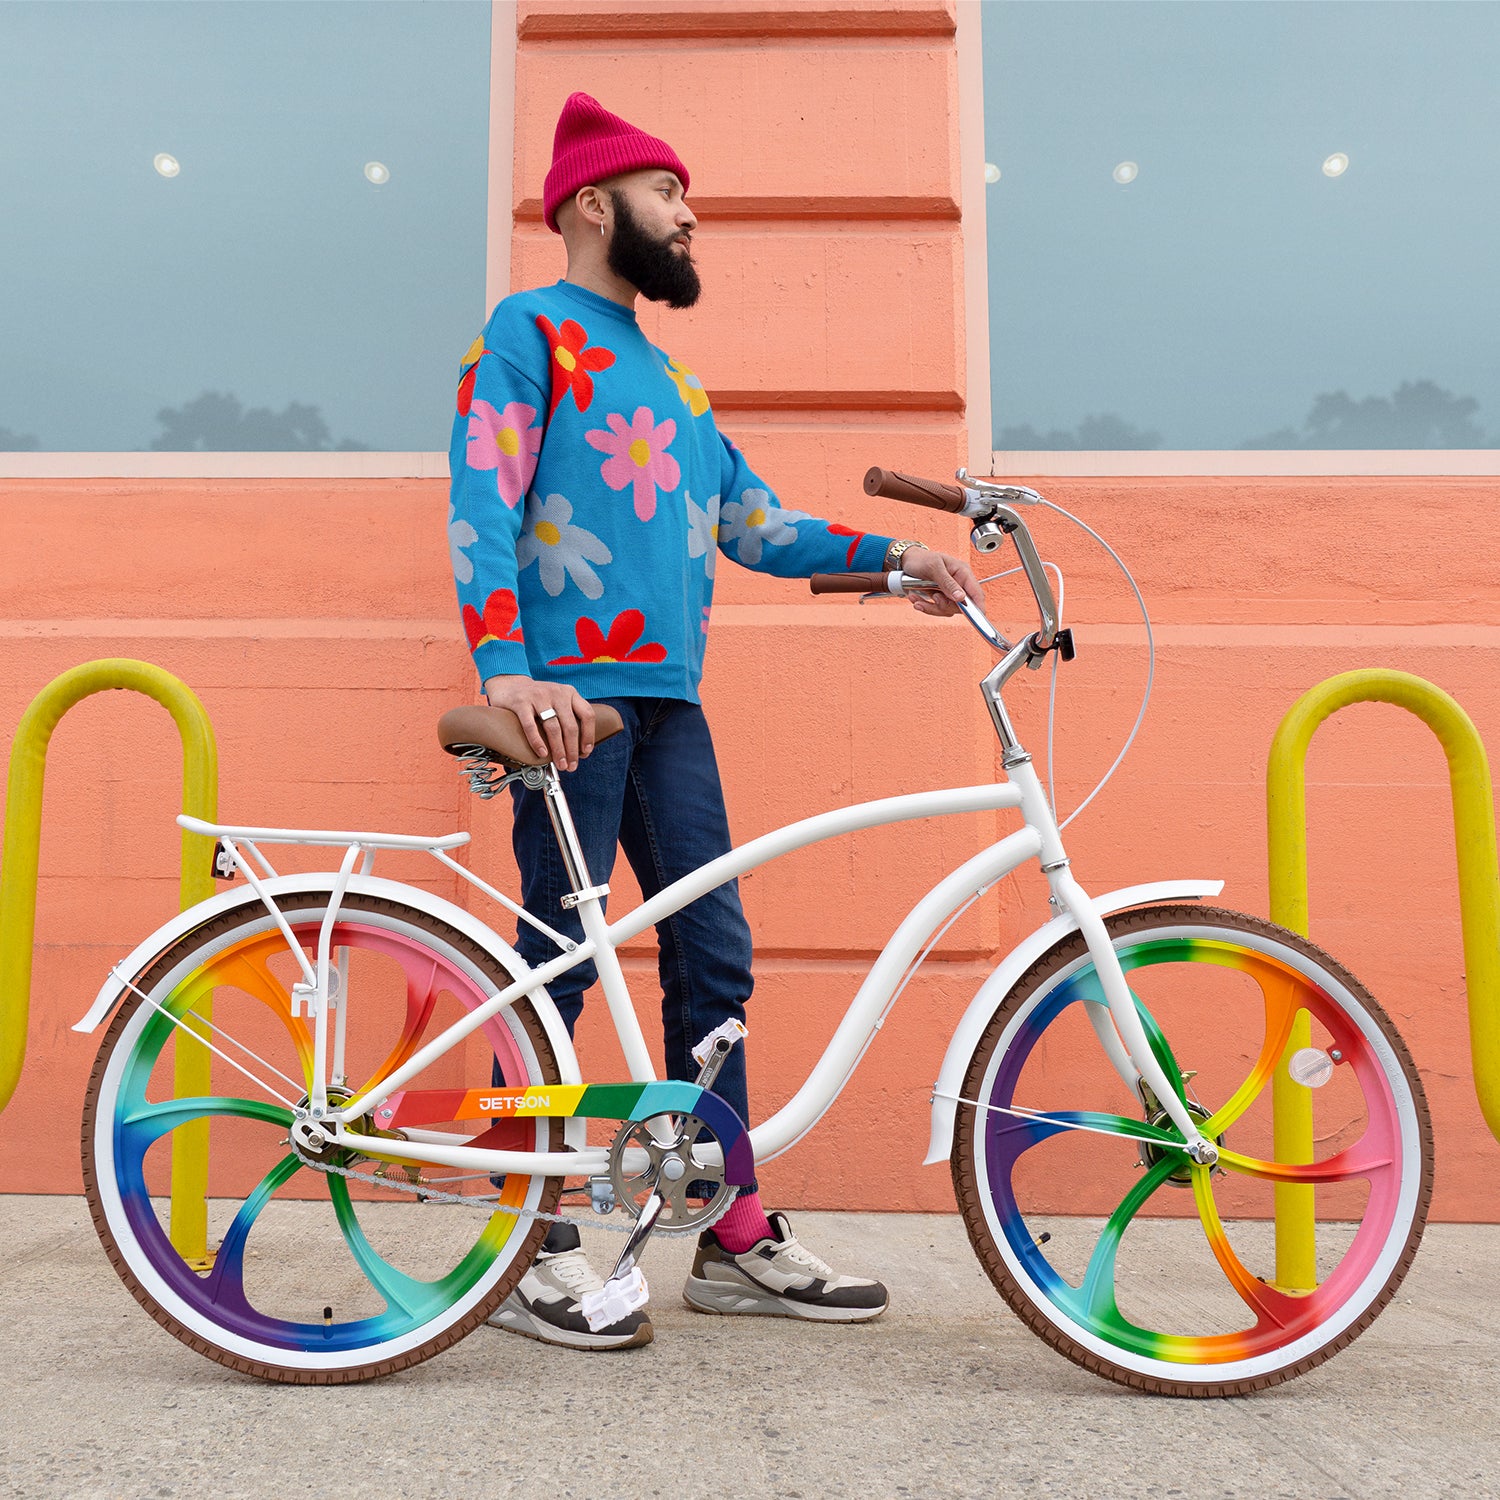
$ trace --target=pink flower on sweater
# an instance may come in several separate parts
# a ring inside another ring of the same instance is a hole
[[[633,485],[635,513],[640,520],[649,521],[655,513],[658,488],[668,491],[675,489],[681,479],[678,461],[666,451],[676,432],[675,420],[668,418],[657,425],[649,407],[639,406],[628,425],[622,414],[606,414],[607,430],[597,429],[585,433],[587,443],[609,455],[601,467],[601,476],[611,488],[618,491]]]
[[[484,400],[474,400],[470,408],[467,441],[467,463],[472,470],[496,470],[498,494],[508,507],[514,508],[525,494],[530,484],[543,436],[542,425],[532,426],[537,414],[535,409],[523,403],[513,401],[500,411]]]

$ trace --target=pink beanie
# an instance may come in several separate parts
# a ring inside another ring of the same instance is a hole
[[[554,140],[553,162],[544,182],[544,218],[548,228],[557,233],[556,210],[582,188],[622,173],[655,167],[673,171],[687,190],[690,174],[674,150],[666,142],[645,133],[605,108],[585,92],[571,93],[559,117]]]

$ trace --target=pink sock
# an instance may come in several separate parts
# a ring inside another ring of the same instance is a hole
[[[714,1226],[714,1232],[724,1248],[732,1254],[741,1254],[761,1239],[771,1236],[773,1232],[757,1191],[748,1195],[741,1193]]]

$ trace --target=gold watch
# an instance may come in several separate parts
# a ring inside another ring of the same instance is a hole
[[[910,549],[923,548],[927,545],[919,540],[910,539],[892,540],[886,551],[882,571],[889,572],[898,570],[903,557]]]

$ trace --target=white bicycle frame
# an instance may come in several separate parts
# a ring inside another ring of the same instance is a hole
[[[826,812],[764,835],[708,863],[612,923],[605,917],[606,886],[592,884],[554,765],[532,773],[546,797],[574,891],[563,903],[577,908],[584,936],[579,944],[557,934],[451,857],[450,851],[467,842],[467,833],[433,839],[389,834],[240,827],[178,817],[184,829],[215,838],[282,930],[304,976],[291,995],[294,1015],[304,1003],[314,1023],[314,1077],[297,1125],[356,1148],[370,1138],[348,1130],[474,1031],[525,996],[536,1008],[559,1060],[563,1084],[583,1082],[571,1041],[544,986],[581,962],[593,959],[632,1082],[657,1080],[617,952],[623,944],[722,884],[785,854],[831,837],[914,819],[1018,808],[1024,825],[954,869],[918,901],[887,942],[806,1080],[786,1105],[749,1132],[756,1161],[770,1160],[798,1142],[831,1107],[938,932],[959,910],[1030,859],[1038,859],[1058,916],[1016,947],[972,1002],[955,1032],[933,1093],[933,1134],[927,1162],[947,1157],[963,1071],[985,1025],[1021,972],[1047,947],[1075,928],[1085,936],[1107,1004],[1087,1003],[1088,1018],[1110,1062],[1134,1094],[1143,1082],[1181,1133],[1186,1153],[1207,1164],[1217,1157],[1154,1056],[1105,927],[1104,916],[1128,905],[1217,894],[1219,881],[1179,881],[1132,887],[1096,901],[1075,881],[1044,787],[1011,727],[998,693],[1011,674],[1045,655],[1057,633],[1055,606],[1025,526],[1011,510],[988,502],[987,514],[1008,521],[1042,611],[1043,631],[1012,648],[973,605],[965,608],[973,624],[1007,655],[981,686],[1003,747],[1006,782],[904,795]],[[348,998],[331,942],[341,903],[348,892],[381,895],[429,912],[476,939],[512,973],[512,980],[362,1093],[331,1107],[329,1088],[341,1084]],[[381,1136],[380,1155],[492,1174],[600,1175],[608,1171],[608,1149],[584,1144],[585,1121],[567,1120],[564,1152],[475,1149],[448,1132],[406,1129],[406,1139]],[[418,889],[375,878],[370,870],[377,850],[424,850],[498,903],[547,932],[563,951],[534,969],[478,918]],[[113,973],[76,1031],[94,1031],[130,987],[127,979],[171,941],[242,898],[231,892],[191,910],[148,938]],[[337,874],[277,877],[260,844],[343,846],[346,851]],[[329,892],[314,960],[308,958],[276,902],[312,890]],[[888,582],[896,594],[917,583],[896,573]]]

